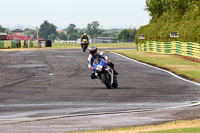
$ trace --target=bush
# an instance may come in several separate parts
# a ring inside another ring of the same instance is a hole
[[[139,29],[136,36],[136,42],[143,42],[146,40],[159,41],[177,41],[175,40],[186,42],[200,42],[200,0],[146,0],[146,10],[149,11],[150,15],[152,18],[149,25],[144,26]],[[179,32],[179,38],[170,38],[170,33],[173,32]],[[138,35],[140,34],[145,34],[145,40],[139,40],[138,39]]]
[[[200,20],[195,20],[197,21],[187,21],[172,23],[167,23],[163,22],[155,23],[144,26],[139,29],[136,35],[136,42],[142,42],[151,40],[154,41],[175,41],[190,42],[200,42]],[[170,38],[170,33],[172,32],[179,32],[179,37],[177,38]],[[144,34],[145,36],[145,40],[139,40],[138,37],[140,34]]]

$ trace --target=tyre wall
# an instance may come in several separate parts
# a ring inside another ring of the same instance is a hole
[[[186,42],[175,41],[171,42],[166,42],[152,41],[148,41],[143,43],[138,43],[137,46],[137,50],[141,52],[151,52],[165,54],[175,54],[179,55],[188,56],[200,59],[200,43]]]
[[[7,40],[5,41],[0,41],[0,49],[4,49],[17,48],[38,48],[39,46],[38,45],[38,41],[26,41],[22,40],[18,41],[11,40],[13,41],[8,40],[10,41]]]

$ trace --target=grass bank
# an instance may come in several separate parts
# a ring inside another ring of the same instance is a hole
[[[200,62],[193,61],[185,59],[181,56],[173,55],[168,55],[158,54],[152,53],[138,52],[135,50],[114,50],[111,52],[115,52],[126,56],[143,62],[166,69],[176,74],[187,78],[197,82],[200,82]]]
[[[200,119],[196,120],[188,121],[177,121],[166,123],[167,124],[157,125],[145,126],[133,127],[123,128],[111,130],[106,130],[92,131],[74,132],[68,132],[71,133],[199,133],[200,129]]]
[[[99,48],[125,48],[136,47],[136,44],[134,43],[98,43],[92,44],[92,42],[89,46],[89,47],[91,46],[95,46]],[[58,43],[53,43],[52,46],[52,48],[81,48],[80,45],[81,44],[75,43],[77,44],[73,44],[65,43],[66,44]]]

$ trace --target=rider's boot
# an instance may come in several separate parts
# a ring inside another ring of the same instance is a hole
[[[98,77],[94,74],[96,73],[91,73],[91,79],[96,79]]]
[[[114,75],[118,75],[118,72],[114,69],[113,68]]]

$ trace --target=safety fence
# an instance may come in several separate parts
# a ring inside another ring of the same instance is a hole
[[[16,41],[12,40],[12,41],[7,40],[5,41],[0,41],[0,49],[4,49],[15,48],[34,48],[41,47],[38,45],[38,41],[23,41],[25,40]]]
[[[164,54],[175,54],[179,55],[188,56],[200,59],[200,43],[186,42],[175,41],[173,42],[162,42],[152,41],[148,41],[144,43],[141,43],[137,44],[137,47],[138,51],[143,52],[152,52]]]

